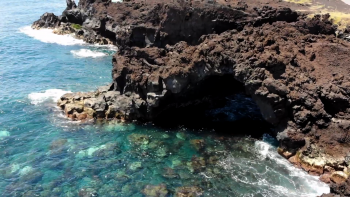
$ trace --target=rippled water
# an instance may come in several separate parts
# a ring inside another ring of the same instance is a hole
[[[55,106],[55,102],[59,96],[69,91],[90,91],[111,81],[111,59],[115,49],[109,46],[94,46],[85,44],[68,36],[56,36],[49,30],[34,31],[27,27],[42,14],[47,11],[59,14],[65,7],[63,0],[33,1],[20,1],[0,0],[0,161],[0,196],[142,196],[155,190],[154,185],[161,185],[158,193],[174,196],[174,192],[191,188],[197,195],[212,196],[315,196],[329,191],[329,187],[301,170],[294,168],[276,153],[275,140],[267,135],[260,141],[245,137],[223,137],[208,131],[192,131],[181,127],[169,130],[160,129],[150,124],[141,125],[135,124],[122,124],[117,122],[99,123],[79,123],[67,121]],[[239,116],[228,112],[228,117],[237,118],[245,112],[240,108],[231,107],[232,111],[239,110]],[[227,128],[233,131],[241,128]]]

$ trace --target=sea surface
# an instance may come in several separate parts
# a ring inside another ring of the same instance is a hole
[[[248,137],[223,137],[213,131],[199,130],[190,130],[180,126],[172,129],[162,129],[150,124],[125,124],[114,121],[95,123],[86,123],[72,122],[65,118],[55,105],[58,98],[66,92],[93,91],[99,86],[111,83],[112,55],[117,48],[109,46],[96,46],[86,44],[69,36],[60,36],[53,34],[51,30],[32,30],[29,25],[45,12],[61,13],[65,7],[65,0],[28,0],[24,1],[0,0],[0,196],[60,196],[64,197],[77,196],[141,196],[152,193],[165,194],[173,197],[175,191],[191,191],[201,196],[292,197],[312,197],[329,192],[329,187],[316,178],[295,167],[276,153],[276,140],[268,135],[258,140]],[[234,105],[221,109],[242,115],[250,111],[241,108],[250,99],[237,97],[232,102],[242,102],[239,109]],[[227,128],[231,133],[245,128]]]

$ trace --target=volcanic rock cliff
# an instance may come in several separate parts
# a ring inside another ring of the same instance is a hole
[[[80,0],[78,7],[72,0],[67,0],[67,8],[60,17],[47,13],[33,24],[33,28],[54,28],[57,34],[72,33],[90,43],[116,44],[120,50],[113,57],[112,85],[99,88],[96,92],[82,93],[72,93],[62,96],[58,103],[68,117],[74,120],[81,120],[95,118],[111,118],[160,122],[166,124],[199,121],[206,122],[203,112],[221,98],[239,92],[243,92],[254,100],[258,106],[265,121],[274,126],[276,135],[280,143],[279,153],[297,166],[302,168],[312,174],[321,175],[322,180],[331,184],[332,192],[346,196],[350,196],[349,183],[350,168],[345,158],[349,154],[350,146],[350,77],[350,43],[337,37],[336,28],[329,19],[329,15],[317,16],[311,19],[286,7],[285,3],[271,0],[259,1],[215,1],[211,0],[199,1],[163,1],[159,0],[145,1],[132,0],[115,3],[108,0]]]

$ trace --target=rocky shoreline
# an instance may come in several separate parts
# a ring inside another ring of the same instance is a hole
[[[327,15],[309,18],[304,14],[293,10],[299,7],[283,2],[268,0],[258,2],[252,1],[173,1],[165,2],[158,0],[146,1],[131,0],[117,3],[106,0],[80,0],[78,7],[72,0],[67,0],[67,8],[60,17],[47,12],[31,26],[36,29],[43,28],[53,28],[57,34],[74,34],[88,43],[111,44],[118,46],[119,50],[113,57],[112,84],[99,88],[96,92],[66,94],[58,101],[58,105],[71,120],[110,119],[152,121],[167,124],[190,121],[205,122],[202,111],[221,102],[222,98],[240,92],[253,99],[259,108],[265,121],[274,127],[279,141],[279,153],[295,165],[314,175],[320,175],[321,180],[330,184],[332,193],[323,196],[341,195],[350,196],[349,164],[344,158],[350,155],[350,139],[349,135],[350,121],[350,83],[348,62],[350,62],[350,43],[345,40],[348,29],[340,34]]]

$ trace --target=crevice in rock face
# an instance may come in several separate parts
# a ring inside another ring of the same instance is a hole
[[[334,116],[340,112],[344,112],[347,108],[349,106],[349,102],[346,100],[339,99],[335,98],[332,100],[326,99],[328,98],[320,97],[320,99],[322,102],[324,106],[324,110],[329,114],[334,117]]]
[[[126,84],[126,79],[127,69],[125,68],[121,71],[121,75],[116,79],[116,81],[118,85],[117,89],[121,92],[119,93],[122,94],[124,93],[124,89]]]
[[[113,42],[114,44],[116,41],[116,34],[114,32],[110,31],[106,28],[106,23],[108,22],[108,18],[107,20],[101,20],[101,28],[100,28],[98,33],[102,36],[102,37],[107,38]]]

